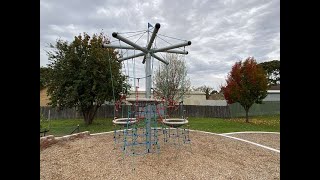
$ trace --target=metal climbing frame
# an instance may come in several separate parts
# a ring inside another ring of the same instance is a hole
[[[121,143],[121,148],[124,154],[129,155],[142,155],[148,153],[159,153],[160,147],[158,142],[159,140],[158,134],[160,130],[158,127],[158,118],[157,109],[158,101],[153,101],[140,99],[139,101],[132,102],[132,105],[128,106],[128,114],[127,118],[121,118],[121,120],[125,120],[118,123],[118,121],[114,121],[115,126],[120,126],[120,129],[115,127],[114,132],[114,144]],[[150,127],[151,131],[148,131],[147,127]],[[134,124],[133,122],[132,119],[135,119]]]

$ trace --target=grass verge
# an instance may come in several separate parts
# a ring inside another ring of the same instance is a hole
[[[280,132],[280,115],[269,115],[267,116],[255,116],[249,117],[249,123],[245,123],[245,117],[224,119],[220,118],[202,118],[192,117],[188,118],[190,127],[190,129],[212,132],[217,133],[237,132],[244,131],[261,131],[276,132]],[[80,132],[86,131],[90,131],[90,133],[95,133],[111,131],[115,128],[112,123],[112,118],[107,118],[105,119],[95,119],[91,125],[87,126],[84,123],[83,119],[58,119],[49,121],[41,124],[43,128],[49,128],[50,130],[48,134],[59,136],[67,135],[74,131],[78,124],[80,128]]]

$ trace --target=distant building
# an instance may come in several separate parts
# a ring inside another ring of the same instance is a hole
[[[226,100],[220,98],[219,100],[206,100],[206,95],[204,92],[196,91],[192,91],[189,93],[185,94],[185,95],[182,100],[184,105],[190,105],[209,106],[227,106],[227,104]],[[145,91],[138,91],[138,94],[134,94],[136,93],[133,91],[131,91],[129,96],[127,97],[131,98],[135,98],[138,95],[138,99],[140,98],[144,98],[145,96]],[[153,96],[150,97],[153,98]]]
[[[279,101],[280,103],[280,83],[279,85],[271,86],[267,92],[268,92],[268,94],[264,100],[262,101]]]
[[[201,102],[205,101],[206,99],[205,93],[197,91],[193,92],[191,92],[185,95],[183,99],[180,100],[184,100],[183,101],[184,106],[185,105],[199,105],[203,104]],[[135,91],[130,91],[129,93],[130,95],[126,97],[131,98],[136,98],[134,97],[138,96],[138,100],[140,98],[145,98],[145,91],[138,91],[137,95]],[[151,95],[151,98],[153,98],[153,95]]]

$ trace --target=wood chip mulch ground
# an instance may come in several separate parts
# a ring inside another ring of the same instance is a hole
[[[239,141],[225,137],[197,132],[190,132],[191,144],[174,145],[172,140],[168,143],[164,143],[160,135],[160,153],[149,154],[136,156],[123,156],[119,143],[115,146],[112,133],[103,135],[92,136],[66,141],[56,143],[45,149],[40,151],[40,178],[44,180],[59,179],[79,180],[86,179],[128,179],[132,180],[139,179],[159,179],[163,180],[176,179],[264,179],[280,179],[280,153],[268,150],[245,142]],[[280,147],[280,138],[274,138],[272,133],[263,136],[247,137],[247,140],[254,140],[258,143],[260,142],[275,148]],[[246,136],[243,134],[233,135],[239,137]],[[272,138],[264,138],[269,135]]]

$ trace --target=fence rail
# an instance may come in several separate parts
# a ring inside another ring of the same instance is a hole
[[[230,105],[224,106],[210,106],[188,105],[184,105],[185,115],[188,117],[204,117],[221,118],[225,118],[245,116],[245,112],[239,103],[235,103]],[[48,106],[40,106],[40,112],[45,116],[43,117],[48,117],[50,109],[50,119],[74,119],[83,118],[82,114],[73,108],[63,110],[59,111],[55,108]],[[250,108],[249,113],[250,116],[255,115],[265,115],[280,114],[280,102],[269,101],[271,102],[263,102],[263,104],[255,104]],[[102,105],[98,110],[96,114],[96,118],[114,118],[114,105]],[[123,106],[118,112],[118,116],[127,117],[128,106]],[[183,114],[178,111],[173,112],[172,116],[178,116]]]

